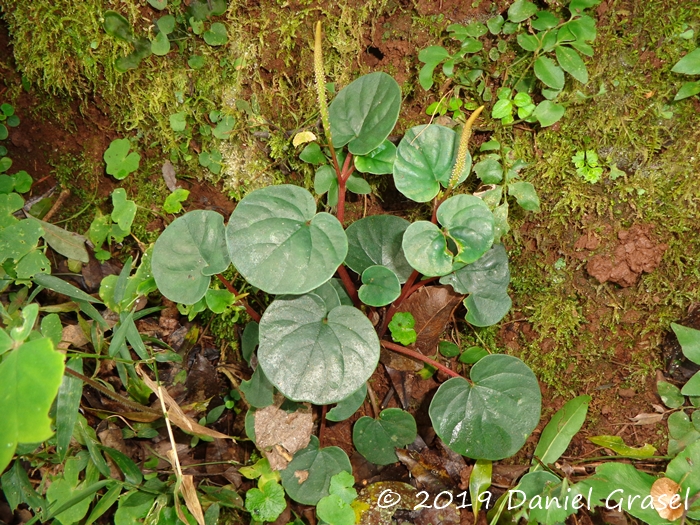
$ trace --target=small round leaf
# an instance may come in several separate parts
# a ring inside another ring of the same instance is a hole
[[[370,306],[379,307],[384,306],[389,304],[399,297],[401,290],[401,285],[397,276],[393,271],[383,266],[376,265],[368,268],[362,273],[362,285],[358,291],[359,298],[364,303]]]
[[[159,290],[170,300],[185,304],[194,304],[204,297],[209,285],[211,275],[225,271],[230,263],[227,255],[223,217],[216,212],[205,210],[195,210],[178,218],[169,225],[155,243],[151,265],[154,277]]]
[[[348,245],[343,227],[335,217],[327,213],[316,213],[316,202],[310,193],[304,189],[290,185],[280,185],[260,189],[250,193],[235,208],[226,230],[226,238],[231,260],[237,269],[250,284],[268,293],[277,294],[300,294],[308,292],[330,279],[347,255]]]
[[[338,402],[356,392],[372,374],[377,365],[379,357],[379,340],[372,324],[362,312],[351,306],[337,306],[329,312],[323,299],[314,293],[297,297],[284,297],[276,299],[267,309],[260,322],[260,344],[258,352],[259,363],[268,379],[287,398],[296,401],[305,401],[320,405]]]
[[[395,448],[404,446],[413,442],[418,434],[415,420],[409,413],[397,408],[390,408],[382,411],[378,419],[374,419],[366,416],[359,419],[353,429],[353,443],[358,451],[370,462],[380,465],[387,465],[398,461]]]
[[[298,451],[285,470],[280,471],[283,487],[291,499],[304,505],[316,505],[322,497],[328,496],[331,478],[335,475],[343,471],[351,473],[352,469],[350,462],[345,452],[337,447],[330,447],[320,448],[318,438],[312,435],[309,445],[305,449]]]
[[[204,32],[203,37],[206,43],[212,46],[220,46],[226,44],[228,40],[228,37],[225,25],[219,22],[216,22],[212,24],[210,29]]]
[[[472,367],[470,375],[472,383],[462,378],[453,378],[441,385],[431,403],[429,414],[436,432],[449,448],[465,456],[476,459],[499,460],[513,455],[523,446],[527,438],[539,422],[541,406],[541,394],[536,377],[527,365],[515,357],[495,354],[484,357]]]

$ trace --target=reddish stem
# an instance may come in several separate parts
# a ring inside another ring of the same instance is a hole
[[[255,321],[259,323],[261,319],[261,315],[257,312],[250,306],[245,298],[238,299],[238,301],[245,307],[246,311],[251,318]],[[239,295],[238,291],[232,285],[224,276],[220,274],[216,274],[219,279],[225,286],[229,292],[235,296]]]
[[[437,210],[441,201],[438,200],[438,197],[435,197],[433,201],[433,209],[431,219],[431,223],[437,225]]]
[[[420,288],[426,285],[439,279],[439,277],[431,277],[427,279],[425,279],[420,281],[411,288],[407,294],[407,297],[411,295],[415,292]]]
[[[352,280],[345,267],[341,265],[337,270],[337,272],[342,281],[347,292],[354,304],[358,309],[361,307],[361,302],[358,295],[357,290]]]
[[[390,350],[416,359],[442,371],[452,377],[462,377],[458,373],[418,352],[416,352],[405,347],[386,341],[380,341],[381,345]]]
[[[351,170],[350,165],[352,154],[348,153],[341,171],[337,172],[338,192],[338,196],[337,211],[336,215],[341,224],[344,222],[344,214],[346,190],[346,184],[347,180],[354,169],[354,166]]]
[[[327,405],[322,405],[320,425],[319,426],[319,433],[318,437],[319,441],[319,446],[322,447],[323,445],[323,439],[326,421]]]

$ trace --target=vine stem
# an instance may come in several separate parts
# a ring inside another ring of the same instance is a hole
[[[251,307],[245,298],[241,298],[236,301],[241,304],[245,307],[246,311],[251,318],[255,321],[259,323],[261,319],[261,315]],[[227,279],[221,274],[216,274],[217,278],[223,283],[229,292],[238,297],[239,293]]]
[[[337,272],[348,294],[356,307],[360,309],[362,304],[359,298],[357,290],[345,266],[342,265],[338,267]]]
[[[423,362],[443,372],[452,377],[462,377],[460,374],[418,352],[416,352],[407,348],[387,341],[380,341],[381,345],[390,350],[413,358]]]

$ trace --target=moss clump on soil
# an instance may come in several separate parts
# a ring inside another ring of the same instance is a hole
[[[563,96],[569,107],[561,123],[532,137],[514,130],[513,139],[524,150],[531,149],[532,168],[527,172],[543,200],[543,214],[519,218],[510,244],[516,314],[529,319],[533,335],[523,336],[516,345],[540,378],[561,392],[594,387],[611,379],[610,373],[591,378],[590,370],[621,369],[618,379],[641,382],[660,362],[656,348],[660,334],[672,320],[680,318],[690,303],[700,300],[698,266],[700,239],[691,233],[697,231],[699,189],[695,176],[700,170],[696,101],[671,102],[682,80],[669,70],[693,44],[679,37],[684,28],[700,26],[700,6],[683,2],[651,2],[607,2],[600,12],[594,58],[587,61],[590,75],[588,86],[570,85]],[[631,288],[622,289],[611,283],[599,285],[585,273],[585,261],[578,257],[573,243],[585,232],[592,232],[605,243],[633,224],[654,224],[657,238],[669,246],[659,267]],[[605,164],[614,165],[625,173],[613,181],[607,168],[602,181],[591,186],[576,174],[571,158],[578,150],[595,149]],[[558,272],[553,265],[561,257],[566,263],[566,269]],[[564,382],[561,371],[568,371]]]

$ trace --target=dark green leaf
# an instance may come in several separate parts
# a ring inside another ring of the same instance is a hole
[[[246,363],[250,364],[250,360],[253,353],[259,342],[259,326],[257,322],[253,321],[247,323],[244,329],[241,339],[241,347],[242,355],[246,362]]]
[[[480,198],[470,195],[462,194],[449,198],[440,205],[437,212],[437,221],[446,228],[451,242],[455,244],[457,252],[454,256],[454,264],[469,264],[480,258],[491,246],[493,242],[493,232],[494,218],[487,205]],[[408,235],[409,227],[405,237]]]
[[[429,412],[435,431],[450,449],[471,458],[496,460],[511,456],[519,450],[539,421],[541,404],[541,396],[537,379],[529,368],[517,358],[505,355],[488,355],[474,365],[470,373],[472,383],[462,378],[453,378],[442,384],[432,400]]]
[[[379,265],[367,267],[362,274],[362,286],[359,288],[358,293],[360,300],[367,305],[377,307],[385,306],[397,299],[401,292],[401,286],[399,279],[393,271],[386,267]]]
[[[527,51],[533,52],[539,49],[541,44],[537,37],[534,35],[530,35],[522,33],[517,35],[517,41],[521,48]]]
[[[367,395],[367,386],[365,382],[357,391],[341,401],[333,408],[327,412],[326,419],[336,422],[345,420],[351,416],[361,407],[365,400]]]
[[[351,473],[352,469],[349,459],[343,450],[337,447],[330,447],[320,448],[318,438],[312,435],[310,443],[306,448],[296,453],[293,459],[285,470],[281,471],[282,484],[290,498],[304,505],[316,505],[320,499],[328,495],[331,479],[335,475],[342,471]],[[305,472],[309,474],[303,482],[300,477]]]
[[[484,184],[496,184],[501,182],[503,174],[503,170],[499,161],[498,158],[487,158],[474,165],[474,171]]]
[[[249,283],[268,293],[279,294],[298,294],[308,292],[330,279],[347,255],[348,245],[343,227],[335,217],[327,213],[316,213],[316,202],[310,193],[299,187],[288,185],[281,185],[260,189],[250,193],[235,208],[226,230],[227,246],[234,266]]]
[[[382,411],[377,420],[366,416],[359,419],[355,424],[353,430],[353,443],[358,451],[370,462],[380,465],[387,465],[398,461],[394,448],[406,446],[415,440],[417,432],[415,419],[409,413],[397,408],[390,408]]]
[[[369,267],[375,265],[385,266],[394,272],[402,283],[410,276],[412,269],[406,260],[402,248],[402,239],[405,231],[410,223],[402,218],[390,215],[374,215],[359,220],[350,225],[346,231],[349,247],[348,254],[344,263],[359,275]]]
[[[133,42],[134,38],[131,26],[125,17],[115,11],[109,10],[104,13],[104,24],[103,24],[105,31],[108,35],[121,40],[129,42]]]
[[[548,11],[537,11],[535,19],[531,20],[531,25],[535,30],[540,31],[544,31],[551,28],[555,27],[560,23],[560,19],[555,15]]]
[[[258,366],[250,380],[241,382],[240,386],[240,390],[243,394],[248,404],[256,408],[263,408],[272,405],[274,401],[273,397],[274,393],[273,386],[265,376],[260,366]]]
[[[326,157],[323,153],[318,143],[316,142],[312,142],[307,144],[298,157],[305,162],[317,165],[326,163],[327,161]]]
[[[391,174],[393,171],[393,167],[396,157],[397,148],[391,141],[385,140],[380,146],[363,156],[355,156],[354,159],[355,168],[362,173],[369,173],[378,175],[383,174]]]
[[[210,29],[204,32],[203,37],[206,43],[212,46],[220,46],[226,44],[228,41],[228,37],[225,25],[219,22],[216,22],[212,24]]]
[[[538,12],[537,6],[528,0],[516,0],[510,7],[508,10],[508,18],[511,22],[516,23],[522,22]]]
[[[143,476],[140,470],[133,460],[118,450],[108,447],[103,447],[104,452],[110,457],[123,473],[125,482],[135,485],[139,485],[143,480]]]
[[[411,224],[407,229],[404,235],[402,244],[404,252],[410,265],[420,273],[426,276],[439,276],[448,274],[453,268],[453,255],[448,249],[446,237],[437,225],[427,221],[418,221]]]
[[[533,185],[529,182],[519,181],[520,182],[515,182],[508,185],[508,194],[515,197],[519,205],[524,209],[529,211],[540,212],[540,202]]]
[[[665,381],[657,381],[657,389],[659,396],[664,404],[669,408],[674,409],[679,408],[685,404],[685,400],[679,388]]]
[[[38,284],[56,292],[67,296],[73,299],[85,301],[93,303],[99,303],[101,304],[99,300],[87,294],[81,290],[57,277],[45,274],[39,274],[32,280]]]
[[[676,324],[677,323],[671,323],[671,327],[675,334],[682,349],[683,354],[690,360],[695,363],[700,364],[700,330],[695,329]]]
[[[388,73],[376,72],[361,77],[340,91],[329,107],[329,114],[334,146],[341,147],[347,144],[349,152],[355,155],[366,155],[381,145],[392,130],[398,118],[401,102],[401,91],[397,82]]]
[[[151,265],[154,278],[159,289],[170,300],[185,304],[194,304],[204,297],[211,280],[211,275],[222,272],[229,266],[223,217],[218,213],[207,210],[195,210],[176,219],[168,226],[155,243]]]
[[[357,194],[371,194],[371,186],[361,177],[353,173],[350,176],[346,182],[346,187],[347,191]]]
[[[71,438],[72,438],[80,406],[80,401],[82,397],[83,383],[80,379],[66,374],[63,377],[62,382],[57,395],[56,404],[56,451],[60,461],[64,460],[68,451]],[[83,363],[81,358],[72,358],[66,363],[66,367],[79,373],[83,373]]]
[[[318,295],[310,294],[299,297],[279,298],[268,307],[260,323],[260,346],[258,352],[259,362],[269,380],[289,399],[296,401],[307,401],[316,404],[328,404],[337,402],[356,392],[370,376],[376,367],[379,356],[379,341],[371,323],[357,308],[346,306],[340,306],[328,311],[324,302]]]
[[[438,346],[438,351],[439,349],[440,354],[447,358],[455,357],[460,354],[460,349],[458,345],[449,341],[441,341]]]

